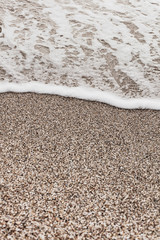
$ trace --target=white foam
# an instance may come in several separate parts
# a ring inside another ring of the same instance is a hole
[[[47,94],[53,94],[62,96],[66,97],[70,97],[87,100],[93,101],[97,101],[109,104],[114,106],[117,107],[125,109],[147,109],[160,110],[160,99],[139,98],[122,98],[110,92],[105,92],[94,88],[86,87],[71,87],[56,85],[50,84],[46,84],[38,82],[32,81],[33,82],[22,83],[24,84],[16,83],[1,83],[0,90],[1,93],[8,92],[18,92],[22,93],[31,92]]]
[[[104,102],[122,108],[137,108],[160,109],[160,45],[159,41],[160,25],[160,0],[114,0],[110,1],[102,0],[71,0],[67,1],[61,0],[39,0],[35,1],[15,0],[0,0],[0,26],[2,26],[2,31],[0,34],[0,92],[10,91],[19,92],[29,92],[46,93]]]

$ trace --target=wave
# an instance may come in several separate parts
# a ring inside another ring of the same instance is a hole
[[[27,91],[57,94],[67,96],[105,102],[118,107],[129,108],[146,108],[159,109],[160,101],[160,45],[159,40],[160,24],[160,5],[159,0],[132,0],[128,1],[116,0],[109,1],[89,0],[85,1],[77,0],[68,1],[58,0],[40,0],[36,1],[32,0],[10,0],[9,3],[4,0],[0,0],[0,92],[9,91],[13,90],[22,92]]]

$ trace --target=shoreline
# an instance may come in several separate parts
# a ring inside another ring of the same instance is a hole
[[[18,83],[12,83],[2,82],[1,85],[0,93],[10,92],[21,93],[25,93],[46,94],[52,94],[57,95],[63,97],[69,97],[84,100],[94,101],[108,104],[112,106],[124,109],[147,109],[160,110],[160,98],[156,97],[132,97],[128,97],[124,98],[123,96],[116,94],[110,91],[102,91],[99,89],[88,87],[72,87],[60,85],[51,84],[47,84],[40,82],[34,81],[30,81],[32,82]]]

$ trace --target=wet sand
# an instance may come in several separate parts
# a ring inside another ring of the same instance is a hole
[[[51,239],[55,240],[64,239],[106,239],[151,239],[158,240],[160,235],[158,231],[160,224],[159,202],[160,150],[160,112],[151,110],[124,110],[113,107],[106,104],[62,97],[50,95],[28,93],[24,94],[6,93],[0,95],[0,191],[1,195],[0,202],[0,240],[13,239],[19,240],[30,239]]]

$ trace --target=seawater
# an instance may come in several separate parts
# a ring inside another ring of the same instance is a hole
[[[128,1],[116,0],[109,1],[101,0],[90,0],[86,1],[76,0],[50,0],[26,1],[10,0],[9,2],[0,0],[0,92],[14,91],[15,92],[33,92],[54,94],[104,102],[118,107],[127,108],[141,108],[160,109],[160,44],[159,40],[160,24],[160,4],[159,0],[132,0]]]

